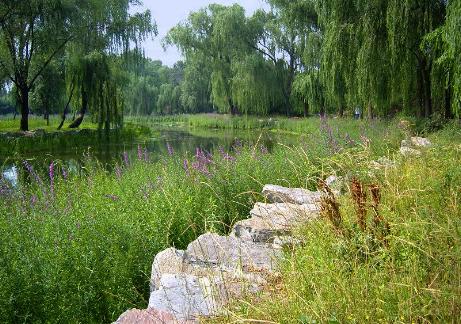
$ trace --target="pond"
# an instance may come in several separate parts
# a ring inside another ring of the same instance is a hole
[[[89,157],[96,159],[103,164],[106,169],[111,170],[115,163],[121,160],[123,155],[127,154],[130,159],[137,156],[139,147],[147,151],[154,160],[168,153],[168,148],[172,149],[176,154],[194,153],[197,147],[210,152],[222,148],[228,151],[238,142],[251,145],[256,143],[264,145],[270,152],[277,143],[293,144],[300,138],[292,135],[283,135],[261,130],[226,130],[192,129],[181,127],[160,127],[152,130],[153,136],[143,140],[126,144],[108,143],[86,147],[77,147],[60,149],[55,147],[39,152],[35,152],[18,156],[11,157],[5,156],[0,158],[0,170],[2,177],[14,186],[18,185],[19,173],[24,169],[23,162],[27,161],[37,170],[45,172],[52,161],[61,165],[71,172],[78,172],[84,161]]]

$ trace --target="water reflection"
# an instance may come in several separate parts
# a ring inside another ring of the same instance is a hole
[[[263,145],[270,151],[278,141],[288,145],[295,141],[295,137],[276,135],[269,132],[253,131],[194,130],[174,129],[163,129],[157,132],[158,136],[142,142],[126,144],[111,144],[97,145],[97,143],[92,147],[53,147],[46,151],[20,156],[13,159],[0,157],[0,167],[2,178],[15,187],[21,182],[21,173],[24,169],[22,161],[27,160],[37,172],[43,175],[47,174],[49,165],[53,161],[68,173],[78,173],[86,158],[96,158],[107,170],[112,170],[115,163],[120,161],[125,151],[129,159],[137,158],[139,145],[149,153],[151,158],[155,159],[168,154],[168,145],[177,154],[194,153],[197,147],[209,152],[216,151],[221,148],[228,151],[232,149],[238,141],[249,145],[257,143]]]

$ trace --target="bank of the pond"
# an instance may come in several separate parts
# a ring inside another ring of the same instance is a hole
[[[288,323],[347,323],[388,322],[411,323],[416,322],[457,323],[461,316],[461,167],[461,129],[457,126],[451,126],[430,136],[433,145],[418,155],[407,157],[395,156],[396,165],[369,163],[349,170],[346,184],[349,189],[337,201],[339,207],[338,212],[324,210],[323,219],[310,223],[300,230],[297,239],[307,243],[289,250],[282,265],[282,275],[263,292],[254,298],[235,303],[225,317],[210,321],[218,323],[253,322]],[[343,165],[345,160],[341,159],[338,165]],[[351,183],[352,176],[357,179]]]
[[[46,174],[36,172],[29,164],[24,163],[29,184],[14,191],[6,181],[0,179],[0,279],[3,287],[0,293],[0,322],[32,321],[39,322],[110,322],[130,307],[144,308],[148,300],[150,267],[156,253],[170,246],[182,248],[206,230],[224,234],[238,220],[247,216],[254,202],[263,200],[259,194],[263,185],[269,183],[293,187],[315,188],[319,177],[332,174],[343,175],[357,174],[366,176],[370,161],[380,156],[393,154],[404,136],[396,122],[362,126],[352,121],[342,129],[334,130],[328,120],[310,134],[300,137],[298,142],[290,146],[274,145],[271,153],[258,141],[249,146],[243,146],[237,141],[230,150],[218,149],[207,152],[199,148],[192,153],[183,154],[167,149],[164,155],[155,159],[141,147],[134,156],[127,156],[109,172],[96,160],[88,158],[78,174],[70,174],[58,164],[49,164]],[[452,135],[443,135],[447,142],[456,138]]]
[[[113,143],[119,144],[127,143],[144,138],[150,134],[150,129],[139,125],[128,125],[120,130],[112,130],[108,131],[85,128],[77,130],[72,130],[58,131],[56,130],[48,131],[44,129],[37,129],[33,131],[25,132],[12,131],[8,132],[0,132],[0,153],[4,158],[17,156],[30,155],[39,152],[43,152],[50,153],[69,150],[71,148],[94,147],[107,145]]]

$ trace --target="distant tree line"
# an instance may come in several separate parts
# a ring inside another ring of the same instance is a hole
[[[240,5],[225,6],[214,4],[190,14],[187,19],[171,29],[163,41],[164,47],[173,46],[178,47],[185,59],[170,67],[144,57],[140,45],[143,40],[156,33],[156,26],[151,22],[150,12],[131,13],[130,7],[140,3],[134,0],[85,1],[69,0],[3,0],[0,4],[0,113],[15,110],[21,114],[21,129],[28,130],[28,115],[30,111],[45,116],[58,113],[62,116],[61,128],[68,115],[72,115],[69,127],[78,127],[87,114],[104,129],[121,126],[124,114],[141,115],[210,112],[265,115],[271,114],[302,115],[332,113],[340,115],[350,114],[357,110],[367,116],[389,116],[398,113],[419,117],[443,116],[449,118],[460,115],[461,107],[461,1],[435,0],[266,0],[270,9],[257,11],[248,17]]]
[[[352,0],[267,0],[271,9],[265,12],[260,10],[250,17],[245,16],[244,9],[238,5],[226,6],[213,4],[190,15],[187,20],[173,28],[165,39],[165,45],[176,45],[185,57],[183,82],[181,86],[181,103],[191,111],[199,111],[212,105],[222,112],[260,114],[288,114],[334,113],[341,115],[358,110],[369,116],[388,116],[399,112],[418,117],[429,117],[437,114],[446,117],[460,116],[461,103],[461,1],[431,0],[380,0],[374,1]]]

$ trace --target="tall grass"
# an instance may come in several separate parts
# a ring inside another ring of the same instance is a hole
[[[336,223],[327,217],[306,226],[299,232],[306,244],[288,252],[282,271],[282,276],[257,299],[252,299],[237,304],[228,317],[220,322],[259,320],[281,323],[399,322],[403,323],[458,322],[461,316],[461,130],[456,125],[431,136],[435,145],[420,158],[408,159],[398,159],[399,163],[395,168],[371,171],[367,163],[355,165],[349,162],[356,158],[347,151],[339,161],[340,169],[348,170],[349,178],[356,177],[350,184],[352,190],[339,198],[340,216],[335,218]]]
[[[263,185],[269,183],[298,187],[315,188],[318,178],[333,173],[346,174],[348,167],[365,163],[379,152],[386,152],[397,146],[402,135],[397,129],[380,126],[353,142],[344,141],[343,133],[339,139],[327,124],[313,134],[303,137],[295,147],[278,146],[270,153],[259,143],[250,147],[241,146],[238,142],[231,151],[204,152],[199,149],[192,155],[181,156],[169,149],[169,154],[154,162],[140,146],[137,158],[122,157],[111,174],[96,161],[89,158],[79,174],[71,174],[57,162],[50,165],[46,173],[38,172],[25,162],[22,183],[30,183],[15,189],[10,187],[5,180],[0,180],[0,281],[0,322],[110,322],[129,307],[143,308],[147,303],[151,262],[156,253],[170,245],[181,249],[206,230],[225,234],[235,221],[247,217],[254,202],[262,199],[259,194]]]
[[[0,322],[110,322],[129,307],[144,308],[147,303],[151,261],[156,253],[170,245],[181,249],[206,230],[226,234],[233,222],[246,217],[254,202],[262,199],[259,194],[263,185],[269,183],[314,189],[319,178],[334,172],[349,179],[354,176],[364,184],[379,184],[381,196],[379,207],[380,216],[390,224],[386,244],[376,244],[372,237],[357,226],[355,205],[349,194],[339,199],[342,224],[348,236],[337,235],[328,221],[320,221],[303,229],[306,245],[288,253],[281,281],[275,282],[273,291],[266,291],[261,304],[251,300],[237,306],[229,320],[261,319],[290,323],[369,321],[448,321],[456,319],[460,309],[460,189],[461,135],[458,127],[450,127],[432,136],[436,145],[420,159],[403,160],[395,170],[370,172],[370,161],[380,155],[392,155],[403,136],[394,122],[376,122],[370,125],[360,121],[312,120],[313,126],[306,122],[298,143],[294,147],[276,146],[270,155],[260,144],[249,147],[235,146],[232,151],[203,152],[199,149],[194,155],[181,156],[171,151],[155,163],[141,147],[136,158],[123,157],[110,174],[96,160],[88,159],[80,174],[71,174],[57,162],[51,164],[46,173],[39,173],[25,162],[22,183],[30,183],[15,189],[0,177]]]

